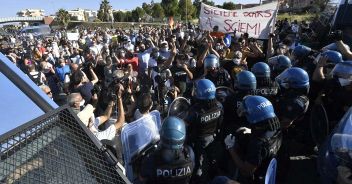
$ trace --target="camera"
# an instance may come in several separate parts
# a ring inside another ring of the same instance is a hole
[[[168,79],[167,74],[164,72],[160,73],[159,75],[155,76],[155,81],[160,85],[164,84]]]
[[[97,84],[96,83],[93,87],[93,90],[92,88],[91,92],[93,95],[96,94],[99,96],[101,91],[102,91],[101,86]]]
[[[94,66],[93,62],[89,61],[88,61],[86,63],[85,61],[82,65],[82,68],[85,70],[89,70],[89,69],[94,67]]]

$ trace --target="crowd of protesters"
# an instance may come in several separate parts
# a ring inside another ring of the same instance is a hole
[[[220,33],[215,26],[213,31],[203,31],[198,26],[181,24],[172,28],[168,26],[157,27],[141,26],[128,29],[120,28],[88,28],[80,27],[74,30],[79,36],[79,40],[68,40],[66,29],[53,30],[51,36],[34,36],[30,34],[17,34],[1,37],[0,50],[52,99],[59,105],[68,104],[83,122],[99,140],[115,140],[124,125],[149,115],[152,110],[158,110],[164,120],[160,134],[160,149],[148,155],[141,164],[136,183],[235,183],[263,183],[266,169],[271,159],[275,157],[278,161],[278,183],[286,183],[293,141],[298,146],[294,152],[305,154],[315,153],[323,143],[313,139],[311,122],[313,107],[319,103],[325,106],[329,119],[330,131],[334,128],[352,104],[352,53],[348,45],[343,43],[342,31],[331,33],[331,44],[316,50],[300,44],[318,36],[306,21],[289,23],[287,19],[277,22],[275,31],[268,35],[268,40],[260,40],[250,37],[248,33]],[[167,117],[169,105],[179,97],[183,97],[189,100],[192,105],[186,115],[177,117]],[[352,158],[348,156],[347,162],[337,162],[337,165],[350,169]],[[322,179],[327,183],[334,183],[340,175],[336,174]],[[231,92],[223,96],[218,89],[222,87]],[[123,158],[123,154],[117,150],[117,157]]]

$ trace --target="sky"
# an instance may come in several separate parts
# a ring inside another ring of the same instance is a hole
[[[0,17],[14,17],[18,11],[25,9],[41,9],[45,10],[45,15],[50,15],[55,13],[58,9],[63,8],[69,10],[79,8],[90,9],[95,10],[99,9],[99,7],[101,0],[0,0],[1,5],[0,8]],[[139,6],[141,7],[143,2],[150,3],[151,0],[109,0],[111,5],[112,5],[113,9],[124,9],[131,10]],[[259,2],[259,0],[212,0],[217,4],[221,4],[225,2],[231,1],[235,3],[243,3],[241,4],[254,3]],[[154,2],[159,2],[162,0],[154,0]]]

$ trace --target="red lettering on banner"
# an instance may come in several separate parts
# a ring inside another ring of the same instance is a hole
[[[208,18],[205,24],[210,26],[210,28],[213,28],[212,23],[212,17],[208,17]]]
[[[204,7],[204,12],[205,14],[209,14],[210,13],[210,9],[209,11],[207,7]]]
[[[243,16],[246,17],[253,17],[255,18],[260,17],[265,17],[267,18],[272,16],[272,14],[270,10],[265,10],[267,11],[263,11],[247,12],[243,12]]]
[[[224,10],[220,10],[211,8],[205,6],[204,9],[203,13],[209,15],[213,15],[225,17],[230,17],[230,16],[234,17],[238,17],[238,16],[237,12]]]
[[[229,17],[230,16],[230,12],[225,12],[227,11],[223,12],[224,13],[223,16],[225,17]]]
[[[217,10],[213,10],[213,14],[216,15],[221,15],[216,13],[219,12]]]
[[[236,30],[243,33],[251,32],[253,33],[254,31],[254,35],[259,35],[260,33],[260,23],[252,24],[248,23],[240,22],[240,20],[236,22],[234,22],[230,19],[226,19],[225,21],[224,19],[224,30],[227,32],[231,32],[235,30]]]

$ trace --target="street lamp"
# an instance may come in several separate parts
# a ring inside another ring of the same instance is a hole
[[[187,0],[185,0],[186,6],[186,25],[188,25],[188,15],[187,4]]]

